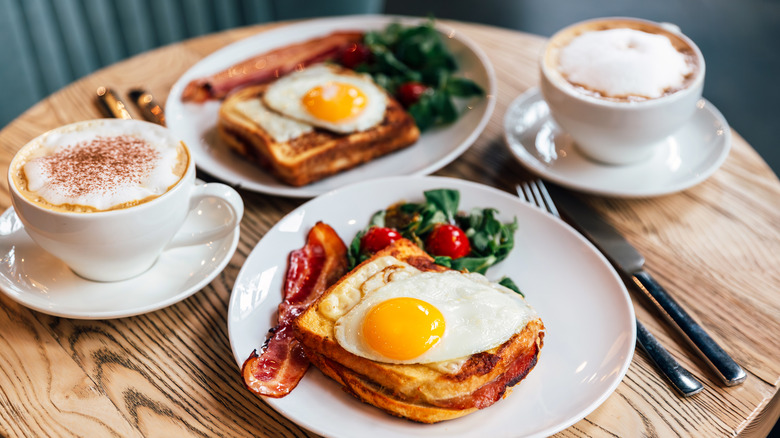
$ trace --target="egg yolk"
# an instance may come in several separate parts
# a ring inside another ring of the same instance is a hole
[[[437,308],[426,302],[415,298],[401,297],[387,300],[375,305],[367,314],[363,322],[363,335],[369,346],[377,352],[390,359],[399,360],[408,360],[418,357],[439,342],[445,330],[445,325],[443,316]]]
[[[322,120],[336,123],[348,120],[362,112],[367,104],[367,99],[364,93],[358,88],[352,85],[341,82],[332,81],[315,87],[309,90],[302,98],[302,102],[307,111],[316,118]]]

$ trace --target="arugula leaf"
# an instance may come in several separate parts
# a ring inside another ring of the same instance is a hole
[[[347,254],[348,262],[350,267],[354,267],[356,266],[369,257],[369,255],[361,253],[361,239],[366,232],[368,227],[366,229],[359,231],[356,235],[352,240],[348,249]]]
[[[497,263],[497,259],[494,255],[490,255],[483,257],[463,257],[453,260],[450,268],[461,271],[465,270],[471,272],[475,272],[485,274],[488,268]]]
[[[455,224],[465,232],[471,243],[471,253],[467,256],[456,259],[440,256],[434,256],[434,263],[460,271],[477,272],[483,274],[492,266],[506,258],[514,247],[514,233],[518,227],[517,218],[508,223],[501,222],[497,217],[498,211],[493,208],[475,208],[468,212],[459,211],[460,194],[457,190],[445,189],[436,189],[423,192],[425,201],[421,203],[399,203],[377,212],[373,215],[367,227],[356,235],[349,247],[349,260],[352,267],[370,257],[370,254],[360,254],[360,240],[370,226],[383,226],[393,228],[420,247],[425,249],[424,243],[427,236],[438,224]],[[520,294],[519,288],[508,277],[499,282]]]
[[[446,216],[446,220],[448,223],[452,223],[457,213],[460,199],[460,194],[458,190],[444,189],[424,191],[424,195],[427,203],[432,205],[435,208],[443,212]]]
[[[452,268],[452,264],[453,260],[451,257],[445,256],[435,256],[434,259],[434,263],[443,266],[450,268]]]
[[[416,103],[407,108],[421,131],[440,125],[449,124],[455,121],[460,115],[457,107],[454,102],[454,98],[466,98],[485,95],[483,89],[474,82],[466,78],[452,76],[458,67],[455,57],[448,49],[443,39],[434,26],[434,20],[432,19],[418,26],[405,27],[398,23],[392,23],[381,30],[369,32],[364,36],[364,43],[373,54],[373,62],[361,64],[356,70],[371,74],[375,81],[392,95],[396,94],[399,87],[407,82],[419,82],[429,87],[429,92],[425,93]]]
[[[455,77],[450,77],[444,87],[447,92],[456,97],[469,97],[483,94],[484,92],[482,88],[474,82],[468,79]]]
[[[416,124],[420,131],[424,131],[436,124],[436,116],[433,105],[431,101],[431,96],[423,95],[418,102],[408,108],[408,111],[414,119]]]
[[[438,115],[438,120],[440,123],[447,124],[454,122],[458,117],[458,112],[450,96],[439,91],[433,93],[432,100],[435,113]]]
[[[497,282],[501,285],[510,289],[524,297],[525,297],[525,295],[514,282],[508,277],[502,277],[502,279]]]

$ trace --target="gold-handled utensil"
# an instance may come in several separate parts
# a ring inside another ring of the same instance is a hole
[[[164,111],[161,105],[159,104],[151,93],[142,89],[132,89],[128,94],[131,99],[138,107],[146,120],[165,126],[165,118]]]
[[[116,118],[127,119],[133,119],[125,104],[113,90],[109,88],[101,86],[96,91],[98,101],[108,116]]]

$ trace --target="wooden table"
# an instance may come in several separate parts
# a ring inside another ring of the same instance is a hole
[[[649,199],[623,200],[587,196],[587,200],[634,243],[648,259],[647,267],[748,372],[747,382],[735,387],[725,388],[669,325],[643,301],[635,298],[636,313],[681,363],[705,384],[704,392],[687,399],[678,397],[652,367],[644,353],[638,351],[623,381],[604,404],[559,436],[765,436],[780,412],[780,183],[758,154],[735,133],[732,150],[723,167],[704,183],[678,194]],[[76,320],[53,317],[29,310],[2,294],[0,303],[0,434],[12,436],[251,436],[309,436],[308,432],[291,423],[242,387],[230,348],[225,317],[232,286],[247,255],[275,222],[304,201],[242,191],[246,207],[238,249],[226,269],[206,288],[183,302],[149,314],[114,320]],[[233,30],[172,45],[135,57],[88,76],[40,102],[0,132],[0,172],[5,174],[11,157],[21,145],[46,130],[68,123],[102,116],[93,100],[97,86],[112,86],[123,95],[136,86],[146,87],[163,103],[174,81],[200,58],[232,42],[276,26],[270,25]],[[436,174],[474,180],[511,192],[517,180],[529,176],[503,146],[502,119],[509,102],[538,81],[537,61],[544,39],[523,33],[479,25],[450,23],[454,28],[476,41],[489,55],[498,76],[497,108],[487,127],[470,150]],[[7,183],[3,177],[0,204],[4,209],[10,206]]]

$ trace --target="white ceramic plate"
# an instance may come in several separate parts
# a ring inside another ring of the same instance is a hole
[[[200,169],[233,185],[253,191],[291,197],[311,197],[351,183],[377,177],[400,175],[425,175],[440,169],[466,151],[483,130],[495,107],[496,81],[492,65],[481,49],[468,39],[456,32],[441,25],[437,26],[442,33],[447,36],[446,43],[459,63],[458,75],[472,79],[484,88],[487,97],[474,100],[473,105],[454,124],[426,131],[415,144],[410,147],[309,185],[297,188],[279,182],[269,174],[228,150],[216,132],[217,113],[221,101],[210,101],[203,104],[183,103],[181,97],[183,89],[191,80],[220,71],[240,61],[275,48],[306,40],[338,30],[370,30],[381,29],[391,22],[398,21],[408,25],[421,23],[420,18],[369,15],[319,19],[286,26],[258,34],[225,47],[203,59],[187,71],[173,86],[166,104],[166,118],[169,129],[188,144]]]
[[[515,99],[505,113],[504,126],[506,143],[512,153],[519,162],[541,177],[578,191],[601,195],[630,198],[660,196],[685,190],[705,180],[720,167],[728,155],[731,144],[731,132],[728,124],[720,112],[708,101],[701,99],[692,120],[677,132],[663,140],[648,159],[640,163],[628,165],[610,165],[597,162],[587,158],[580,152],[568,134],[562,131],[550,116],[549,109],[538,90],[534,87]]]
[[[346,394],[336,384],[312,367],[296,389],[282,399],[264,399],[267,403],[291,420],[313,432],[327,436],[375,438],[397,436],[453,437],[478,436],[498,437],[546,436],[574,424],[596,408],[613,392],[625,374],[632,358],[635,344],[635,328],[633,306],[623,283],[605,258],[583,237],[562,221],[529,205],[502,191],[462,180],[438,177],[393,177],[348,186],[313,199],[287,215],[266,234],[250,254],[240,272],[231,295],[228,313],[229,336],[236,362],[240,366],[253,350],[261,346],[268,330],[274,324],[289,252],[304,245],[307,232],[319,219],[331,225],[348,245],[356,232],[366,226],[373,213],[401,200],[418,202],[423,200],[423,190],[438,188],[451,188],[461,191],[461,209],[492,206],[500,211],[499,218],[505,222],[517,217],[516,247],[508,258],[488,271],[488,277],[495,280],[506,274],[515,281],[545,323],[547,330],[538,365],[506,398],[487,408],[461,418],[432,425],[424,425],[393,417]]]
[[[229,261],[236,249],[239,238],[239,227],[225,237],[207,244],[173,249],[164,252],[152,268],[139,276],[123,281],[103,283],[86,280],[72,272],[63,262],[41,249],[27,234],[12,207],[0,217],[0,290],[20,304],[41,312],[57,316],[79,319],[107,319],[131,316],[146,313],[172,305],[198,292],[219,274]],[[191,213],[182,228],[182,232],[194,232],[200,229],[213,228],[213,224],[224,221],[223,209],[211,208],[219,206],[212,200],[203,200],[198,213]]]

